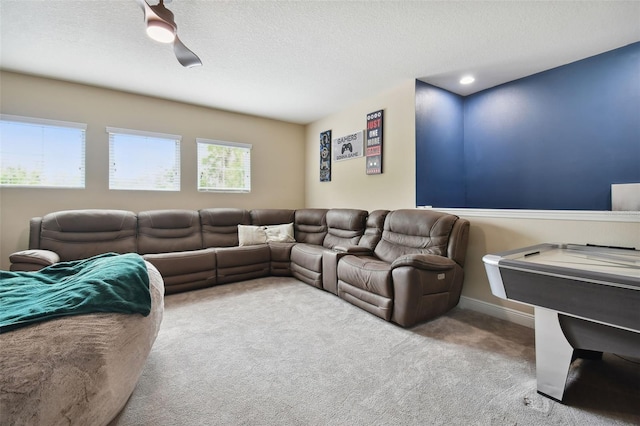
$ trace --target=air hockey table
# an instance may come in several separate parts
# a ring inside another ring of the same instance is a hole
[[[498,297],[534,306],[537,392],[558,401],[562,401],[571,362],[577,357],[598,358],[604,352],[640,358],[640,250],[570,244],[540,244],[534,246],[493,254],[487,254],[483,258],[492,293]]]

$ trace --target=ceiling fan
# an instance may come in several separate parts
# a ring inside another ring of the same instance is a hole
[[[174,19],[174,14],[164,6],[164,0],[160,0],[158,4],[153,6],[149,5],[145,0],[136,0],[144,12],[144,16],[147,26],[146,33],[154,40],[164,43],[173,43],[174,52],[181,65],[188,68],[202,65],[200,58],[183,44],[177,36],[177,26]]]

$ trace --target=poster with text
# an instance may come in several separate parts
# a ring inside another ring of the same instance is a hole
[[[331,136],[331,130],[329,130],[324,132],[320,133],[320,181],[322,182],[331,181],[331,145],[332,141]]]
[[[382,172],[382,157],[383,127],[383,110],[378,111],[367,114],[366,139],[366,175],[381,174]]]
[[[332,156],[332,160],[336,162],[340,161],[353,159],[361,157],[364,155],[363,145],[364,145],[363,131],[359,130],[337,138],[333,139],[332,148],[333,155]]]

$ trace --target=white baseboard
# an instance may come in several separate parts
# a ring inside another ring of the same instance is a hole
[[[467,309],[472,310],[508,321],[531,328],[534,328],[534,315],[525,313],[513,309],[500,306],[476,299],[463,296],[461,296],[458,306],[463,309]]]

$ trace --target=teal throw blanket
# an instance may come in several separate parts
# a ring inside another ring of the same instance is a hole
[[[113,253],[107,253],[87,259],[58,263],[34,272],[18,272],[0,271],[0,333],[33,323],[67,315],[75,315],[101,312],[124,313],[139,313],[146,317],[151,311],[151,297],[149,287],[149,278],[145,262],[140,255],[132,253],[121,255]]]

